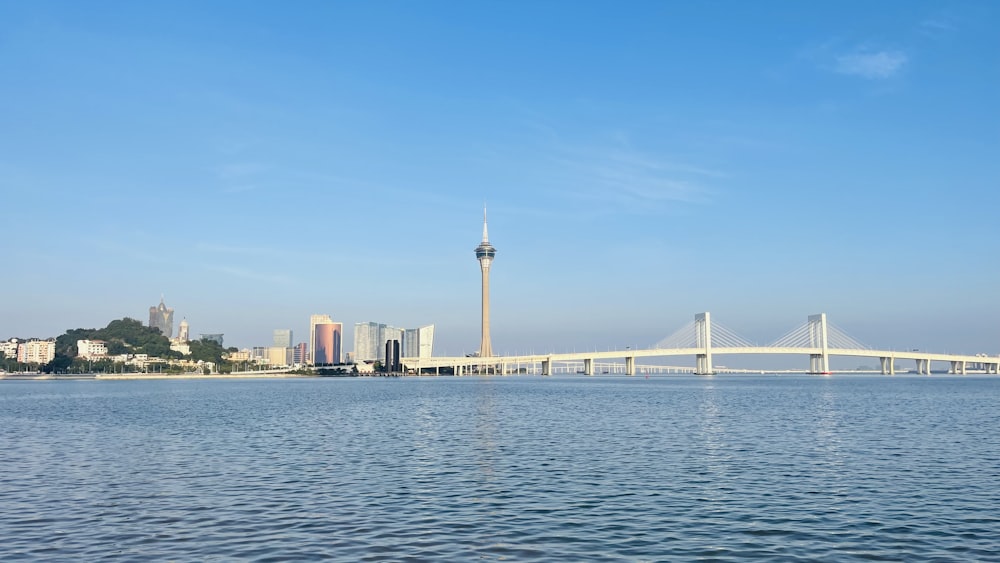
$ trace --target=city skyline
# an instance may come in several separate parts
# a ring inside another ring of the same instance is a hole
[[[683,5],[638,2],[626,11],[607,3],[555,3],[538,6],[397,5],[388,16],[375,5],[316,5],[294,12],[266,6],[123,4],[110,17],[60,4],[6,3],[0,6],[0,66],[8,79],[0,97],[8,109],[0,142],[0,191],[8,208],[9,266],[0,316],[0,337],[44,338],[126,316],[138,319],[161,292],[194,333],[224,332],[226,344],[241,348],[268,344],[276,327],[308,335],[308,316],[324,310],[346,327],[371,319],[391,319],[399,326],[435,325],[435,355],[464,355],[480,348],[480,275],[467,256],[483,201],[487,199],[504,266],[491,274],[492,353],[650,346],[703,311],[752,340],[770,341],[808,315],[823,311],[859,340],[886,348],[1000,354],[999,302],[993,291],[999,277],[1000,227],[982,212],[1000,204],[1000,116],[995,108],[1000,47],[994,30],[1000,8],[992,2],[886,3],[875,13],[867,4],[805,5],[790,3]],[[342,349],[354,349],[349,329]]]

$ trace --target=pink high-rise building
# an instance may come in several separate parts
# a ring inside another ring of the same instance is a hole
[[[328,322],[320,322],[315,325],[315,333],[313,345],[313,364],[317,365],[332,364],[336,364],[341,362],[341,347],[343,327],[342,323]]]

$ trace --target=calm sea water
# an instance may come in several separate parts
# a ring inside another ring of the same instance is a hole
[[[0,382],[0,560],[369,560],[743,560],[1000,560],[1000,378],[717,376],[712,378],[469,378]]]

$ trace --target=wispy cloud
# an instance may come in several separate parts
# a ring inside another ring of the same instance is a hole
[[[707,181],[726,177],[725,173],[714,169],[681,163],[624,148],[592,149],[567,151],[554,159],[569,176],[569,188],[562,193],[581,199],[612,204],[631,211],[640,212],[655,210],[658,206],[669,203],[705,204],[711,202],[714,191],[708,185]]]
[[[932,17],[922,20],[917,27],[917,32],[927,37],[936,38],[942,37],[956,31],[958,27],[950,17]]]
[[[859,76],[870,79],[886,79],[894,76],[899,73],[908,61],[907,55],[901,51],[879,50],[881,51],[862,51],[841,55],[836,58],[834,70],[841,74]]]

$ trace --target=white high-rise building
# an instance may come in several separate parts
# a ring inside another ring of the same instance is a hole
[[[414,329],[406,329],[404,333],[403,348],[403,357],[411,358],[412,357],[432,357],[434,330],[434,324]]]
[[[418,329],[418,349],[420,358],[428,358],[432,357],[434,334],[434,324],[422,327]]]
[[[384,333],[386,329],[386,324],[371,322],[355,323],[354,338],[354,362],[369,361],[373,361],[384,359]]]

